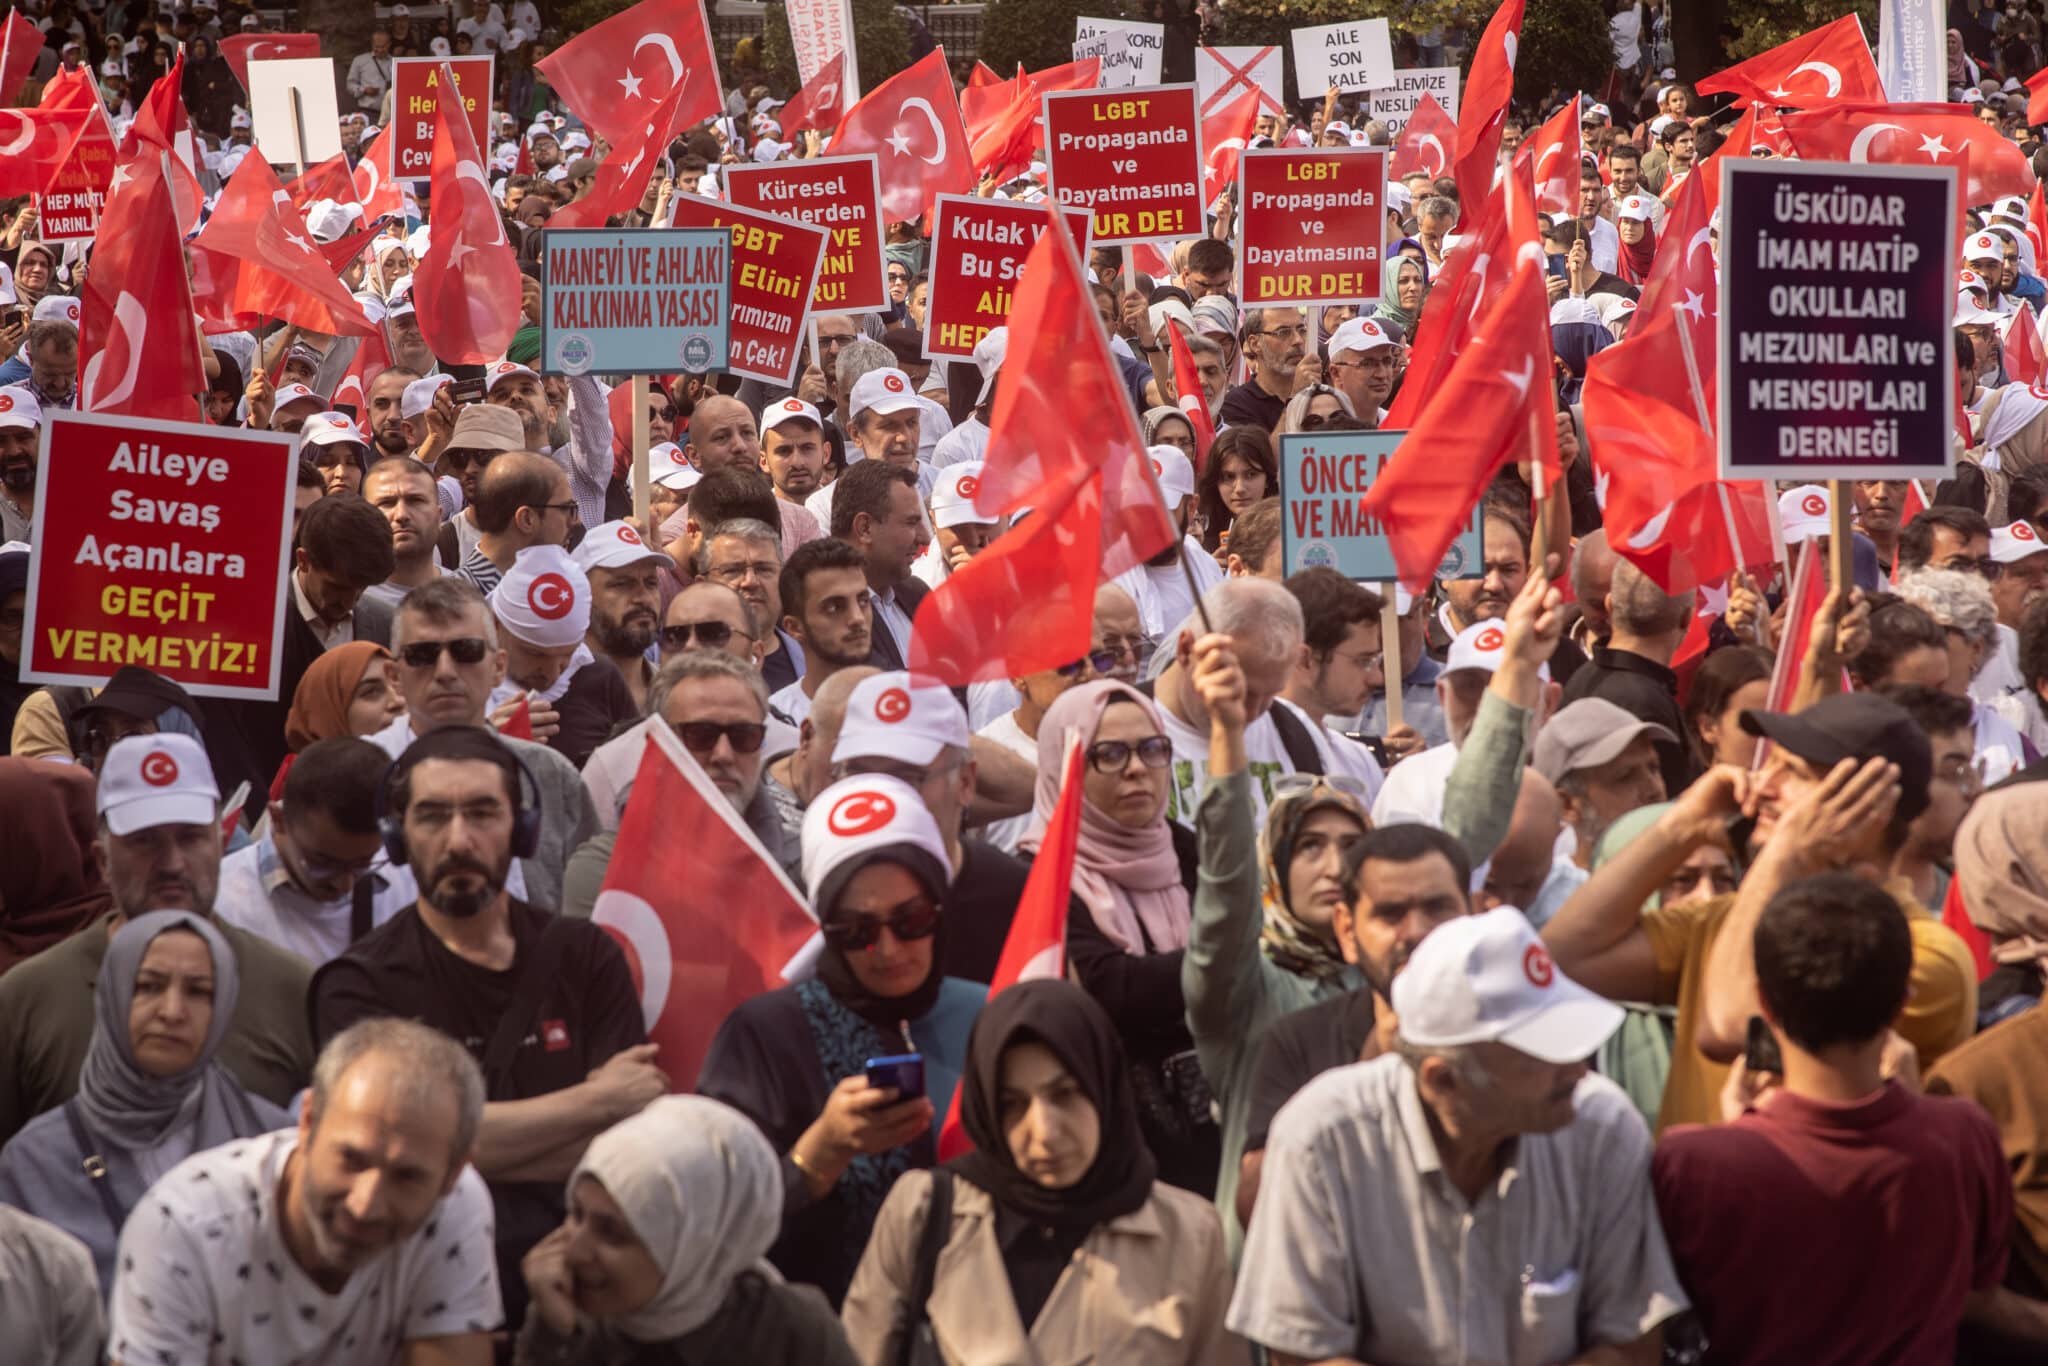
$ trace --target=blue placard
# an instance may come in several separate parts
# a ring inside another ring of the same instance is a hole
[[[1400,576],[1384,528],[1359,510],[1363,498],[1407,434],[1398,430],[1290,433],[1279,438],[1284,574],[1316,566],[1330,567],[1357,581],[1396,581]],[[1470,527],[1453,541],[1434,577],[1443,580],[1479,577],[1483,571],[1481,516],[1475,504]]]
[[[634,374],[701,373],[725,368],[730,346],[730,234],[719,229],[548,229],[544,236],[541,372],[551,374]]]

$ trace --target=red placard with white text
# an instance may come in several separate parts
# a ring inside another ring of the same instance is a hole
[[[675,195],[672,227],[726,228],[732,233],[729,284],[732,313],[728,372],[782,386],[792,385],[801,357],[801,340],[829,236],[828,230],[795,219],[692,195]]]
[[[421,183],[429,180],[442,63],[451,65],[478,150],[488,161],[494,142],[490,128],[490,105],[494,76],[494,56],[475,57],[394,57],[391,135],[393,165],[389,168],[392,179],[401,183]]]
[[[96,234],[99,219],[112,178],[117,150],[105,117],[95,116],[82,132],[70,154],[44,191],[35,197],[37,239],[47,242],[91,240]]]
[[[46,410],[40,448],[21,676],[36,683],[98,685],[127,663],[151,668],[196,695],[277,700],[293,521],[298,438],[285,434],[199,424],[150,422],[121,416]]]
[[[1239,294],[1244,307],[1276,305],[1309,306],[1376,303],[1382,280],[1386,152],[1380,148],[1258,149],[1241,153],[1237,202],[1241,206]]]
[[[884,260],[878,164],[874,154],[731,166],[724,170],[725,189],[731,204],[784,215],[827,229],[830,234],[811,306],[813,316],[882,311],[889,307]]]
[[[929,281],[923,354],[927,359],[970,358],[975,344],[992,328],[1006,324],[1026,258],[1049,221],[1046,204],[943,194],[934,197]],[[1086,260],[1093,215],[1084,209],[1065,209],[1068,226],[1082,258]]]
[[[1051,194],[1062,205],[1087,208],[1095,214],[1093,237],[1096,245],[1175,240],[1202,235],[1204,228],[1203,164],[1196,85],[1187,84],[1110,90],[1054,91],[1044,95],[1044,127]]]

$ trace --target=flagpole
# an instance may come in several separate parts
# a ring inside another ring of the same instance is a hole
[[[1679,339],[1698,425],[1711,437],[1717,430],[1705,399],[1704,388],[1690,331],[1682,319],[1674,324]],[[1731,552],[1738,562],[1734,567],[1741,569],[1742,544],[1725,481],[1716,480],[1716,489]]]
[[[1830,562],[1831,587],[1838,593],[1846,595],[1854,586],[1854,551],[1850,521],[1850,485],[1846,480],[1829,480]]]
[[[1383,686],[1385,690],[1387,719],[1384,734],[1404,725],[1404,702],[1401,685],[1404,674],[1400,637],[1401,615],[1398,608],[1398,583],[1384,584],[1386,590],[1381,613]]]
[[[167,150],[159,149],[160,172],[166,195],[171,199],[174,224],[176,220],[176,202],[171,175],[171,157]],[[195,347],[200,367],[199,372],[203,380],[206,373],[206,359],[209,348],[205,344],[200,324],[195,313],[192,320]],[[192,290],[191,269],[189,255],[181,250],[180,254],[187,283],[188,308]],[[206,421],[205,397],[203,392],[196,396],[200,421]]]
[[[633,469],[632,478],[634,515],[648,530],[650,547],[660,549],[658,531],[651,518],[650,460],[648,450],[650,438],[648,402],[649,398],[649,381],[646,373],[636,373],[631,379]]]

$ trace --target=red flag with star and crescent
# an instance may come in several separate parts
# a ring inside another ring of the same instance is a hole
[[[170,70],[153,84],[133,117],[122,148],[124,155],[143,143],[169,155],[174,193],[181,230],[189,233],[198,226],[204,197],[197,174],[194,139],[182,93],[185,58],[182,50]]]
[[[11,105],[22,85],[28,78],[47,40],[39,28],[19,11],[10,9],[0,32],[0,105]]]
[[[428,249],[416,267],[412,292],[422,336],[441,363],[482,364],[501,357],[523,319],[523,281],[477,150],[468,119],[453,100],[437,102],[429,186],[435,219]],[[444,89],[458,86],[451,67],[440,67]]]
[[[1176,405],[1186,416],[1194,432],[1201,457],[1197,470],[1198,476],[1205,469],[1208,454],[1214,442],[1214,422],[1192,353],[1179,327],[1175,325],[1168,327],[1176,401]]]
[[[833,128],[840,122],[845,110],[845,55],[843,50],[833,54],[778,113],[783,136],[792,137],[796,132],[809,129],[818,130]]]
[[[387,127],[372,142],[352,171],[357,201],[362,205],[365,222],[374,222],[382,218],[403,216],[405,208],[405,196],[400,185],[391,178],[393,128]]]
[[[870,91],[845,115],[830,145],[831,156],[872,153],[878,157],[883,216],[892,223],[921,218],[939,193],[972,194],[976,181],[972,150],[941,47]]]
[[[1225,188],[1235,183],[1243,151],[1255,132],[1264,96],[1260,90],[1253,88],[1216,107],[1202,118],[1202,145],[1205,157],[1203,191],[1205,203],[1212,203]]]
[[[207,224],[191,243],[195,304],[210,333],[257,327],[264,318],[279,318],[316,332],[362,336],[378,329],[366,317],[362,304],[342,285],[268,161],[258,154],[244,157],[224,189]]]
[[[1576,213],[1581,174],[1580,98],[1576,97],[1533,132],[1515,156],[1516,163],[1528,161],[1533,168],[1537,209],[1548,214]]]
[[[679,128],[678,112],[688,98],[688,83],[674,91],[655,111],[635,139],[614,144],[596,172],[591,188],[584,196],[556,210],[550,220],[550,227],[603,227],[610,216],[621,215],[640,207],[663,152]]]
[[[220,40],[218,50],[246,91],[248,84],[248,64],[254,60],[271,60],[316,58],[320,56],[321,36],[313,33],[256,33],[231,35]]]
[[[1424,93],[1409,116],[1396,143],[1389,172],[1389,180],[1400,181],[1416,173],[1426,174],[1433,180],[1445,175],[1452,165],[1456,144],[1457,124],[1430,94]]]
[[[1754,105],[1814,109],[1845,103],[1883,103],[1887,98],[1858,16],[1852,13],[1702,79],[1696,87],[1699,94],[1729,93]]]
[[[1966,182],[1958,204],[1983,204],[2004,195],[2027,196],[2037,181],[2030,164],[2017,145],[1977,118],[1969,105],[1929,103],[1844,103],[1821,110],[1784,114],[1783,130],[1800,157],[1815,160],[1916,165],[1951,165],[1966,170]]]
[[[197,414],[196,396],[206,391],[207,379],[201,365],[173,189],[163,177],[160,157],[152,150],[116,164],[95,236],[91,269],[82,288],[78,397],[79,410],[169,421],[192,421]]]
[[[1476,213],[1494,179],[1503,123],[1512,92],[1520,33],[1523,24],[1525,0],[1503,0],[1476,45],[1457,122],[1457,149],[1451,172],[1459,188],[1460,231],[1469,231]]]
[[[715,118],[724,112],[713,45],[702,0],[643,0],[639,3],[578,35],[536,64],[565,104],[596,134],[613,144],[636,139],[649,117],[671,93],[689,81],[691,92],[677,112],[682,127]]]

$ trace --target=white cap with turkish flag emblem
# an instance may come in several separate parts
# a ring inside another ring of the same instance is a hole
[[[1655,201],[1646,195],[1637,194],[1627,196],[1620,200],[1616,207],[1617,217],[1640,221],[1648,221],[1654,218],[1656,210]]]
[[[885,415],[909,409],[919,409],[921,405],[914,388],[902,370],[891,367],[882,367],[862,375],[855,383],[849,396],[849,417],[857,421],[865,412],[872,411]]]
[[[943,469],[936,478],[929,500],[930,511],[935,528],[946,529],[965,524],[988,524],[992,520],[976,510],[974,502],[985,462],[970,460],[956,463]]]
[[[933,892],[943,892],[951,865],[936,821],[916,790],[898,777],[876,774],[856,774],[836,782],[815,796],[806,809],[801,833],[802,873],[816,913],[822,921],[831,908],[837,889],[880,850],[915,851],[907,865],[927,880],[938,880]]]
[[[340,443],[353,443],[367,448],[371,440],[355,423],[348,414],[338,411],[324,411],[308,417],[301,429],[302,445],[321,446]]]
[[[1192,496],[1197,492],[1193,467],[1186,455],[1177,448],[1169,445],[1156,445],[1147,447],[1153,470],[1171,511],[1180,500]]]
[[[1341,324],[1330,339],[1328,350],[1331,357],[1350,351],[1363,353],[1389,347],[1396,347],[1400,344],[1375,320],[1368,318],[1353,318]]]
[[[1963,254],[1966,261],[1990,260],[2003,262],[2003,240],[2000,235],[1984,232],[1973,235],[1967,240]]]
[[[687,491],[699,481],[702,473],[686,459],[679,445],[673,442],[663,442],[652,446],[649,451],[650,482],[674,491]]]
[[[32,316],[32,321],[65,321],[77,326],[81,321],[81,300],[75,297],[59,295],[47,295],[37,303]]]
[[[806,421],[822,430],[823,423],[819,410],[809,403],[794,397],[788,397],[768,405],[763,412],[760,432],[765,433],[791,421]]]
[[[1828,491],[1820,485],[1805,484],[1786,491],[1779,498],[1779,510],[1786,546],[1798,545],[1811,537],[1828,533],[1830,506]]]
[[[290,406],[310,402],[320,409],[326,409],[329,401],[307,386],[301,383],[291,383],[275,389],[273,411],[281,411]]]
[[[11,385],[0,388],[0,429],[11,428],[37,429],[41,424],[42,418],[40,403],[26,386]]]
[[[587,632],[591,610],[591,596],[587,575],[560,546],[541,545],[519,550],[514,564],[489,596],[489,603],[501,627],[521,641],[540,649],[562,649],[579,643]]]
[[[2007,525],[1994,528],[1991,533],[1990,546],[1992,559],[1999,564],[2012,564],[2048,550],[2033,524],[2023,519]]]
[[[1505,631],[1501,621],[1485,620],[1472,623],[1459,632],[1448,648],[1444,669],[1446,674],[1466,670],[1478,670],[1490,674],[1496,672],[1504,658]]]
[[[496,387],[501,381],[522,376],[534,379],[538,382],[540,376],[528,366],[507,360],[502,360],[492,363],[487,369],[486,380],[486,393]]]
[[[949,689],[935,681],[917,682],[905,671],[884,671],[862,680],[850,694],[841,731],[830,758],[836,764],[863,758],[897,759],[915,765],[930,765],[947,747],[966,749],[971,742],[966,712]]]
[[[1586,1059],[1618,1029],[1624,1018],[1623,1008],[1581,987],[1556,968],[1544,944],[1522,910],[1504,905],[1481,915],[1454,918],[1428,933],[1392,986],[1392,1001],[1402,1042],[1421,1048],[1454,1047],[1485,1042],[1499,1042],[1544,1062],[1562,1066]]]
[[[219,791],[207,754],[198,741],[178,732],[126,737],[110,746],[102,763],[96,791],[97,812],[113,835],[126,836],[147,828],[168,825],[214,825],[218,819]]]
[[[652,561],[658,562],[664,558],[663,552],[652,548],[630,522],[616,519],[589,530],[578,545],[571,558],[587,574],[592,568],[617,569]]]

